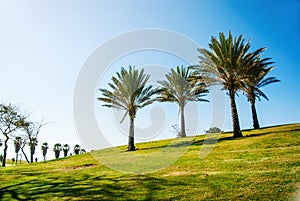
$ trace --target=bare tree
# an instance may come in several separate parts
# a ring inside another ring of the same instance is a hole
[[[41,129],[45,124],[42,120],[38,122],[29,122],[27,126],[25,127],[24,128],[25,131],[27,136],[27,142],[29,146],[30,150],[30,162],[33,163],[34,159],[35,150],[37,145],[38,145],[38,141],[37,138],[41,130]]]
[[[19,107],[16,106],[11,104],[0,104],[0,130],[1,132],[5,137],[4,145],[3,156],[2,166],[5,167],[6,163],[6,159],[8,146],[8,142],[12,133],[19,129],[26,127],[28,123],[26,121],[27,116],[22,114],[21,113]]]

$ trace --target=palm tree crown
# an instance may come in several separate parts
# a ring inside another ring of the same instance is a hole
[[[48,143],[47,142],[43,143],[43,145],[41,147],[42,152],[44,159],[45,161],[46,159],[46,157],[47,151],[49,147],[48,148]]]
[[[125,113],[121,121],[121,123],[128,114],[130,118],[130,126],[129,137],[128,150],[131,151],[135,150],[134,143],[134,119],[138,110],[139,109],[152,103],[156,100],[153,97],[154,94],[158,93],[158,90],[153,88],[152,86],[145,87],[147,82],[150,77],[150,75],[144,73],[144,69],[138,70],[133,66],[129,66],[128,70],[121,68],[120,74],[118,71],[116,75],[112,77],[112,83],[109,83],[110,90],[104,89],[99,89],[102,93],[103,97],[97,99],[104,102],[105,102],[104,106],[117,109],[125,110]]]
[[[157,82],[162,86],[160,89],[160,95],[158,98],[159,101],[164,102],[174,102],[178,103],[180,112],[181,120],[181,130],[179,134],[180,137],[185,137],[186,135],[185,129],[184,114],[184,107],[188,101],[208,101],[202,98],[208,91],[205,86],[203,82],[198,82],[192,85],[189,81],[191,77],[190,69],[182,67],[177,66],[176,70],[172,68],[169,73],[165,75],[167,79],[162,81]]]
[[[249,102],[250,102],[252,114],[253,124],[254,129],[256,129],[260,128],[256,110],[255,105],[256,99],[261,100],[260,96],[261,97],[266,98],[264,99],[269,100],[265,93],[259,89],[262,87],[273,83],[281,81],[274,77],[266,77],[266,76],[275,66],[268,67],[268,65],[275,63],[269,61],[271,58],[260,59],[260,56],[253,61],[253,65],[256,66],[256,70],[245,79],[244,80],[245,84],[242,88],[242,90],[245,94]]]

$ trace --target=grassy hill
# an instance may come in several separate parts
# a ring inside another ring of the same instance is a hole
[[[138,151],[134,152],[126,152],[126,146],[115,148],[107,149],[56,160],[4,168],[0,168],[0,200],[295,200],[299,199],[300,141],[300,124],[294,124],[247,131],[242,132],[245,137],[237,139],[231,138],[231,132],[220,135],[198,136],[193,138],[179,139],[174,139],[137,144]]]

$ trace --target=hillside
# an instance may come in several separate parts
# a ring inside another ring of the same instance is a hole
[[[204,136],[198,136],[194,138],[174,139],[137,144],[138,151],[134,152],[126,152],[126,146],[102,150],[61,159],[37,163],[29,165],[25,164],[13,167],[0,168],[0,200],[296,200],[300,198],[298,192],[300,185],[299,179],[300,161],[300,124],[292,124],[242,132],[245,137],[237,139],[231,139],[232,133],[225,133],[221,135],[210,135],[206,140]]]

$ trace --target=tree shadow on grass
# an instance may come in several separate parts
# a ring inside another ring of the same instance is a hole
[[[104,176],[94,176],[86,174],[78,174],[79,178],[65,175],[63,178],[58,177],[56,178],[39,179],[31,180],[8,186],[0,189],[0,200],[75,200],[134,200],[138,199],[149,200],[153,200],[158,199],[154,197],[155,191],[159,191],[175,185],[185,185],[178,182],[142,175],[128,175],[112,177]]]

